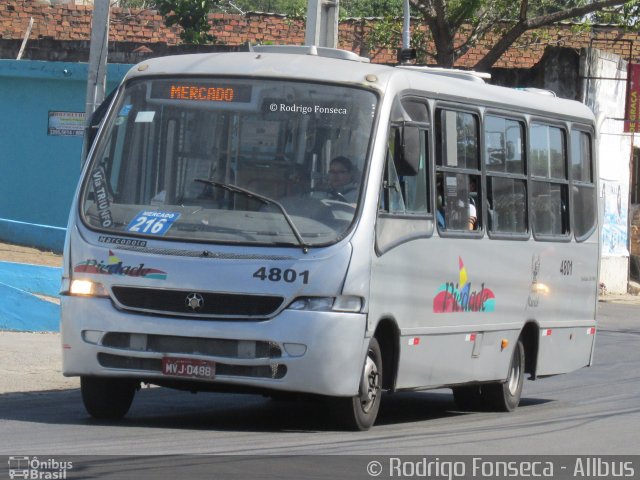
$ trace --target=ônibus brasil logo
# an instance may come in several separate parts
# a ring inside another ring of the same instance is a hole
[[[67,472],[73,469],[73,462],[69,461],[63,461],[53,458],[48,458],[44,459],[36,457],[22,456],[9,456],[8,460],[9,478],[12,480],[20,479],[35,480],[63,480],[67,479]]]
[[[471,283],[467,278],[467,272],[461,257],[459,257],[459,279],[458,283],[450,282],[443,283],[439,288],[433,302],[433,312],[438,313],[461,312],[493,312],[495,307],[495,297],[493,292],[489,289],[485,287],[484,283],[480,283],[480,288],[472,289]]]

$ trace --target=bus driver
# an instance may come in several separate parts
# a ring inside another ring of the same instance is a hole
[[[329,188],[328,192],[330,198],[348,203],[355,204],[357,199],[358,191],[358,185],[354,180],[354,170],[352,162],[349,158],[343,156],[339,156],[331,159],[329,170]]]

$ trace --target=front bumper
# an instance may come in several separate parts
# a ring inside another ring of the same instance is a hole
[[[216,377],[211,380],[196,379],[197,382],[209,382],[268,389],[338,396],[352,396],[357,394],[361,372],[369,339],[365,338],[366,315],[353,313],[297,311],[285,310],[272,319],[261,321],[233,320],[198,320],[130,313],[116,309],[109,299],[66,296],[62,298],[61,330],[63,349],[63,375],[68,376],[104,376],[136,378],[150,382],[189,381],[193,379],[163,374],[162,359],[167,356],[216,362]]]

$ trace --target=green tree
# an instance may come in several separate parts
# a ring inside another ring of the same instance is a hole
[[[180,33],[180,37],[185,43],[192,44],[202,44],[211,43],[215,40],[215,36],[209,33],[211,26],[208,20],[208,15],[211,10],[218,5],[219,0],[154,0],[155,5],[160,14],[164,15],[166,25],[170,27],[177,24],[184,30]]]
[[[592,14],[589,19],[594,23],[626,25],[637,30],[640,25],[640,2],[630,2],[620,7],[610,9],[606,9]]]
[[[526,0],[409,0],[412,6],[427,27],[428,34],[427,41],[431,40],[436,49],[432,56],[438,65],[445,67],[452,67],[457,59],[480,41],[487,41],[490,37],[496,39],[483,58],[476,63],[474,70],[487,71],[525,32],[552,25],[564,20],[589,21],[588,15],[596,13],[600,14],[607,9],[611,13],[618,12],[620,19],[623,10],[637,4],[638,0],[631,1],[611,0],[539,0],[531,3]]]
[[[340,0],[339,7],[341,12],[341,16],[350,17],[379,17],[400,16],[403,12],[403,0],[378,0],[374,1],[368,0]]]

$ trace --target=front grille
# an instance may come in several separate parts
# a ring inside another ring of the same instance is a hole
[[[287,374],[287,367],[283,364],[276,364],[255,366],[237,365],[233,365],[216,362],[215,368],[216,376],[239,377],[275,379],[281,379]],[[126,370],[146,371],[154,373],[162,373],[162,360],[158,359],[140,358],[102,353],[98,353],[98,360],[99,364],[106,368],[110,368]]]
[[[159,314],[198,317],[266,317],[275,313],[284,301],[284,297],[274,296],[224,293],[199,292],[184,290],[158,289],[133,287],[113,286],[112,291],[121,308]],[[189,303],[188,297],[196,294],[201,300],[195,309]]]
[[[280,347],[276,342],[262,341],[236,340],[146,334],[134,334],[123,332],[108,332],[103,338],[101,344],[107,347],[136,351],[162,353],[200,355],[243,359],[266,358],[279,358],[283,355]]]

